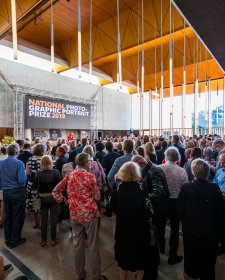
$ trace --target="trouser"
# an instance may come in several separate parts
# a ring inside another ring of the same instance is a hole
[[[44,241],[46,241],[47,237],[48,219],[49,212],[50,210],[50,215],[51,233],[51,240],[56,240],[57,222],[57,220],[59,212],[59,207],[60,207],[57,202],[56,202],[52,196],[47,196],[45,197],[41,197],[41,239]]]
[[[80,280],[84,278],[85,256],[85,251],[84,244],[85,234],[87,235],[87,239],[89,243],[88,251],[89,249],[90,266],[92,272],[90,280],[100,280],[101,276],[100,261],[99,244],[98,237],[98,219],[96,219],[96,220],[82,224],[78,224],[74,222],[72,222],[73,239],[74,249],[75,271],[75,280]]]
[[[173,258],[177,256],[177,251],[179,243],[179,228],[180,222],[177,209],[177,199],[171,199],[171,197],[168,201],[167,205],[167,217],[169,218],[170,222],[170,226],[171,230],[169,244],[170,245],[169,256],[171,258]],[[166,220],[164,224],[166,227]]]
[[[144,271],[144,273],[143,280],[158,279],[158,266],[160,261],[159,250],[158,244],[154,246],[152,246],[148,249],[150,250],[149,259],[147,265],[147,266]]]
[[[154,209],[153,222],[157,229],[158,235],[158,240],[160,251],[163,255],[165,252],[165,245],[166,241],[165,236],[165,225],[166,225],[168,201],[166,199],[161,202],[162,203],[154,204],[153,207]]]
[[[21,239],[21,234],[25,218],[25,205],[26,193],[25,188],[17,188],[15,189],[3,190],[4,212],[4,228],[5,242],[13,244],[19,242]]]
[[[214,241],[215,245],[209,245],[213,242],[202,241],[196,240],[192,237],[189,238],[184,236],[183,240],[184,242],[184,270],[186,274],[194,279],[200,278],[200,280],[215,280],[215,268],[217,256],[217,243],[215,242]]]
[[[219,238],[220,246],[223,247],[221,248],[225,250],[225,227],[222,227],[220,230],[219,236],[220,234],[220,240]],[[224,210],[225,208],[225,199],[223,200],[224,202]]]

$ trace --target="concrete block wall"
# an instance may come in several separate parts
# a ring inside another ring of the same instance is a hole
[[[23,86],[45,90],[89,99],[96,96],[97,100],[97,126],[99,130],[129,130],[133,124],[131,123],[132,117],[132,106],[131,97],[128,93],[118,92],[117,91],[96,85],[87,83],[80,80],[70,78],[57,74],[37,69],[29,66],[23,65],[13,61],[10,61],[0,58],[0,69],[11,83]],[[0,126],[1,128],[3,123],[5,127],[13,127],[13,94],[0,79]]]

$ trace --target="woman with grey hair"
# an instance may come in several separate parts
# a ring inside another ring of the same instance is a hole
[[[225,219],[224,212],[223,200],[221,192],[219,188],[216,184],[211,183],[207,180],[209,172],[209,166],[203,159],[196,159],[191,163],[192,172],[194,176],[194,180],[191,182],[183,184],[178,199],[178,212],[181,219],[183,230],[184,258],[184,270],[187,276],[195,279],[197,278],[215,280],[215,266],[217,257],[217,253],[219,241],[219,236],[221,228],[224,224]]]
[[[27,189],[26,202],[26,206],[28,209],[31,215],[32,219],[33,228],[36,229],[40,227],[39,224],[40,224],[39,219],[40,221],[39,212],[41,211],[35,210],[33,208],[33,201],[34,199],[37,195],[37,189],[33,189],[33,184],[35,175],[40,169],[40,165],[41,159],[45,152],[45,145],[40,143],[36,145],[35,144],[33,151],[33,155],[27,162],[26,167],[26,171],[28,178]]]

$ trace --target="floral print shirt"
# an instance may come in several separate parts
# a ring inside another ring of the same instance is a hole
[[[98,218],[100,215],[96,201],[96,200],[100,200],[100,193],[94,176],[83,169],[77,169],[71,173],[60,182],[53,190],[52,194],[54,198],[58,203],[62,202],[64,198],[62,192],[66,191],[65,190],[67,184],[68,201],[70,212],[70,217],[71,221],[73,221],[77,223],[82,224],[86,222],[90,222]]]

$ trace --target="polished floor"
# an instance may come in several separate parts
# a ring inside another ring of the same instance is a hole
[[[63,224],[58,226],[58,236],[60,239],[60,243],[53,248],[49,243],[42,249],[39,245],[40,235],[40,230],[32,228],[29,214],[27,216],[23,231],[23,236],[27,238],[27,242],[24,244],[12,249],[5,248],[4,240],[3,229],[0,229],[0,244],[1,242],[0,252],[3,256],[5,260],[5,263],[13,263],[14,270],[5,278],[8,280],[12,280],[17,276],[25,274],[31,280],[74,280],[73,250],[72,239],[68,224]],[[102,216],[101,220],[100,237],[101,261],[102,273],[107,276],[109,280],[119,280],[117,268],[117,265],[114,259],[114,253],[113,249],[114,241],[113,235],[115,224],[115,217],[109,218]],[[183,262],[179,264],[171,266],[167,264],[168,243],[166,253],[167,254],[161,256],[161,262],[159,268],[159,280],[184,280],[183,269]],[[216,268],[216,280],[225,280],[225,255],[223,255],[218,258]],[[86,280],[92,279],[88,268],[88,264],[90,261],[87,256],[86,265]],[[182,236],[180,239],[180,244],[179,253],[182,254]],[[128,279],[131,280],[135,279],[134,274],[130,272]],[[167,236],[169,233],[169,227],[167,230]]]

